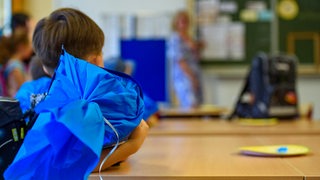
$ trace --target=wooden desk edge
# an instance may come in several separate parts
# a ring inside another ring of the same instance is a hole
[[[211,132],[199,131],[195,132],[191,131],[187,132],[171,131],[164,131],[160,130],[158,131],[154,131],[150,130],[148,134],[150,136],[172,136],[176,135],[189,136],[197,136],[216,135],[231,135],[229,136],[238,135],[271,135],[269,136],[278,135],[298,135],[296,136],[303,135],[309,135],[311,136],[316,135],[320,135],[320,132],[265,132],[261,131],[251,132],[246,131],[240,132],[232,132],[234,133],[226,132]]]
[[[277,179],[286,180],[303,180],[306,178],[303,176],[270,176],[266,177],[258,176],[243,176],[239,177],[231,176],[136,176],[116,175],[108,175],[104,174],[103,173],[102,178],[106,178],[109,180],[120,180],[118,179],[125,180],[171,180],[169,179],[176,180],[222,180],[220,179],[227,180],[258,180],[256,179],[263,180],[273,180]],[[89,180],[100,180],[99,175],[95,174],[91,174],[93,175],[90,175]]]

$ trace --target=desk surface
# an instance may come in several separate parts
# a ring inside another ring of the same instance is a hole
[[[213,106],[202,106],[202,107],[194,109],[188,109],[170,108],[161,108],[159,111],[160,118],[166,118],[170,117],[170,118],[174,117],[176,118],[195,117],[219,117],[222,115],[226,114],[228,111],[228,109],[223,107]]]
[[[252,179],[273,180],[279,179],[284,180],[288,179],[292,180],[297,179],[312,178],[320,178],[320,168],[319,164],[320,156],[320,135],[311,136],[307,135],[282,135],[268,136],[264,135],[252,136],[220,135],[214,136],[210,135],[196,136],[178,136],[149,136],[146,140],[142,148],[134,155],[124,162],[118,167],[114,167],[102,172],[102,176],[107,179],[205,179],[226,179],[231,180],[244,179],[248,180]],[[276,157],[260,157],[246,156],[238,154],[237,149],[242,146],[279,144],[298,144],[310,147],[312,153],[304,156],[288,157],[284,158]],[[92,174],[89,179],[99,179],[97,174]]]
[[[150,135],[225,135],[234,134],[238,135],[263,134],[275,135],[280,134],[298,134],[302,135],[306,134],[311,135],[320,135],[320,121],[309,121],[303,120],[285,121],[281,121],[277,124],[268,126],[260,126],[256,127],[244,125],[242,125],[236,122],[232,122],[221,120],[209,120],[195,119],[191,120],[175,119],[170,120],[160,120],[159,123],[150,129]]]

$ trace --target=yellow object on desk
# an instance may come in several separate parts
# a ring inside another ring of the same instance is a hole
[[[239,148],[240,153],[245,155],[262,156],[292,156],[305,155],[309,153],[309,148],[299,145],[267,145],[265,146],[248,146]]]
[[[278,124],[278,120],[275,118],[265,118],[261,119],[251,118],[242,118],[237,121],[240,125],[253,126],[270,126]]]

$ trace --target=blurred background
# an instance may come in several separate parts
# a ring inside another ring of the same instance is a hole
[[[79,9],[94,19],[103,30],[106,36],[106,41],[103,51],[105,59],[120,57],[124,59],[129,59],[135,63],[133,74],[144,90],[150,97],[164,106],[171,106],[174,102],[170,89],[169,75],[170,65],[166,57],[166,43],[171,31],[171,19],[178,10],[184,9],[188,11],[191,16],[191,33],[195,38],[204,42],[205,48],[201,55],[200,61],[203,86],[204,104],[212,104],[232,108],[242,87],[252,59],[258,52],[262,51],[270,54],[285,53],[297,55],[298,67],[297,88],[300,104],[312,104],[314,108],[313,119],[320,119],[320,64],[320,0],[314,0],[116,0],[45,0],[0,0],[0,20],[1,34],[5,35],[11,33],[9,22],[13,12],[26,12],[36,21],[46,16],[55,9],[62,7],[71,7]]]

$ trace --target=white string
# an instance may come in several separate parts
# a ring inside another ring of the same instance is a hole
[[[11,139],[7,141],[0,145],[0,149],[1,148],[7,144],[13,141],[13,139]]]
[[[117,141],[115,145],[103,160],[100,165],[99,170],[99,176],[100,180],[104,180],[103,179],[101,175],[101,171],[102,167],[105,162],[114,152],[117,148],[119,144],[119,136],[117,131],[109,121],[105,118],[104,119],[105,123],[113,130],[117,138]]]

